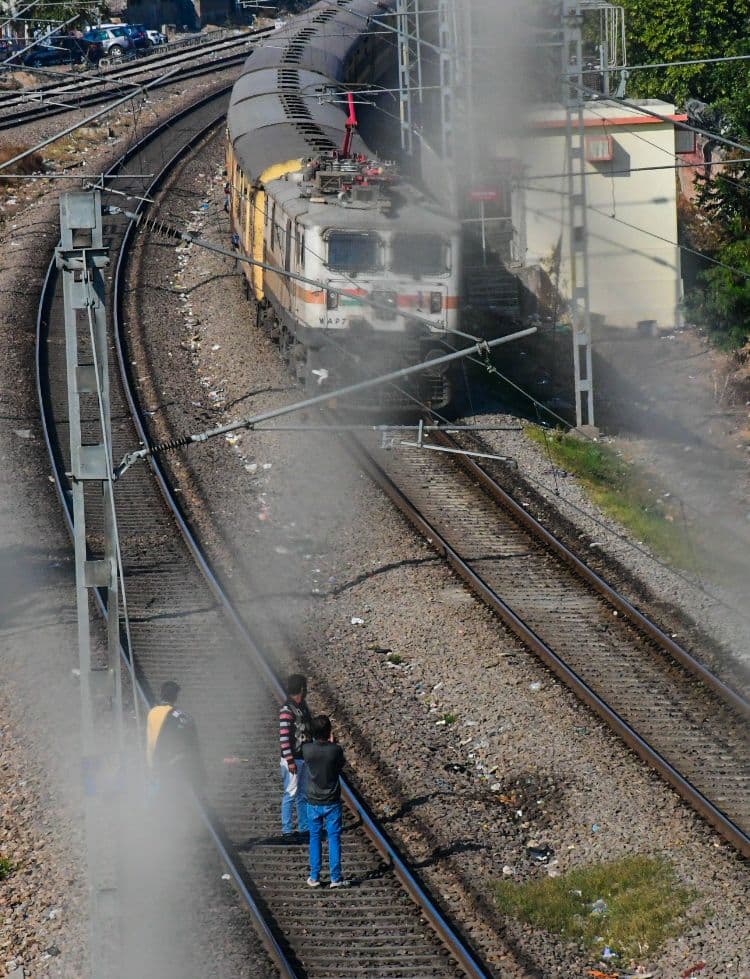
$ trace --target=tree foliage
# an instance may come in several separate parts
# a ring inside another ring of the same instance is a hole
[[[624,0],[628,46],[628,62],[633,65],[673,62],[747,53],[747,34],[750,21],[750,0],[628,0]],[[732,85],[737,76],[737,69],[728,65],[710,64],[634,71],[629,82],[629,94],[645,97],[657,97],[683,104],[689,96],[713,104],[732,97]],[[741,70],[747,73],[747,64]]]
[[[41,19],[33,26],[41,29],[45,32],[53,27],[57,23],[62,24],[74,17],[78,19],[69,24],[67,30],[83,29],[88,26],[101,22],[109,17],[109,5],[105,1],[93,3],[82,0],[72,0],[69,2],[51,3],[24,13],[23,17],[32,17],[38,15]],[[17,4],[17,9],[21,9],[24,5],[20,0]]]
[[[684,206],[681,211],[681,243],[709,257],[705,262],[688,253],[684,261],[688,291],[686,304],[689,315],[708,328],[723,347],[743,346],[750,332],[750,167],[733,164],[722,171],[713,171],[711,178],[700,178],[696,207]],[[628,62],[632,65],[708,59],[749,54],[747,39],[750,20],[750,0],[624,0],[628,46]],[[628,84],[628,97],[658,97],[682,107],[692,98],[708,104],[711,109],[701,127],[750,145],[750,60],[632,71]],[[750,156],[740,151],[730,153],[728,159]]]

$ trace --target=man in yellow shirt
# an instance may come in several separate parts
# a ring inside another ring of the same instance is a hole
[[[173,785],[178,782],[190,782],[197,791],[202,783],[202,766],[198,749],[196,728],[193,719],[185,712],[175,706],[180,690],[179,685],[173,681],[168,681],[161,685],[160,702],[150,709],[147,719],[147,745],[146,754],[147,764],[156,787],[160,789],[167,783]]]

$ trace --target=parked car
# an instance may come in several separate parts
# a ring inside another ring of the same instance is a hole
[[[151,47],[151,42],[148,36],[148,32],[144,25],[140,24],[127,24],[123,27],[136,50],[143,50]]]
[[[84,40],[98,42],[102,44],[104,56],[115,59],[122,57],[127,52],[132,51],[133,47],[131,40],[122,25],[115,25],[111,27],[99,28],[89,31],[82,36]]]
[[[104,47],[101,41],[87,40],[83,37],[71,35],[55,35],[49,39],[48,46],[53,48],[66,50],[70,53],[72,62],[76,64],[87,63],[96,65],[104,55]]]
[[[71,53],[63,48],[52,47],[48,45],[43,45],[39,44],[34,47],[23,57],[22,62],[25,66],[38,68],[73,63],[73,58]]]
[[[157,46],[168,43],[168,39],[167,35],[157,30],[147,29],[146,33],[153,46]]]

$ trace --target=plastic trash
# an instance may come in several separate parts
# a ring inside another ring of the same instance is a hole
[[[529,684],[529,690],[533,692],[537,692],[541,690],[542,686],[542,682],[536,681]]]
[[[352,625],[361,625],[365,624],[363,619],[359,617],[353,616],[350,620]]]
[[[224,880],[229,880],[231,879],[231,875],[229,873],[225,873],[221,875],[221,879]]]
[[[597,899],[592,905],[591,914],[596,915],[605,915],[608,911],[608,906],[606,902],[601,899]]]
[[[591,829],[593,833],[597,833],[599,832],[601,828],[600,824],[596,823],[593,823]]]
[[[550,847],[546,845],[540,846],[536,846],[528,845],[526,851],[528,857],[535,862],[547,864],[554,854],[554,850]]]
[[[606,961],[619,957],[617,953],[610,948],[609,946],[605,946],[602,953],[601,958]]]

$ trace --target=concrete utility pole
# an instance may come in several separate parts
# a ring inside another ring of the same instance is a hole
[[[566,113],[566,152],[568,176],[568,224],[572,290],[571,305],[573,344],[576,426],[594,425],[593,385],[587,220],[583,69],[582,38],[583,9],[579,0],[562,0],[562,100]]]
[[[81,705],[81,740],[90,909],[90,951],[92,979],[116,979],[119,975],[119,926],[116,852],[118,836],[114,804],[121,776],[122,716],[119,628],[117,542],[113,493],[109,379],[104,277],[102,270],[108,263],[108,250],[103,246],[101,202],[99,192],[62,194],[60,201],[61,243],[55,255],[63,279],[70,455],[70,475],[73,509]],[[99,669],[92,663],[89,612],[89,589],[106,588],[108,613],[108,669]],[[100,510],[103,503],[103,552],[94,557],[87,536],[87,506]]]

